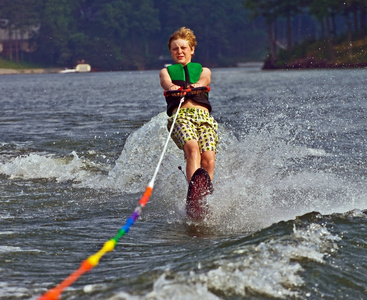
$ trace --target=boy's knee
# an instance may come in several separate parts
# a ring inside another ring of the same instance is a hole
[[[215,153],[207,151],[206,151],[202,153],[201,158],[201,163],[204,168],[206,167],[209,168],[213,168],[215,164]]]
[[[200,153],[199,147],[196,141],[197,140],[190,140],[190,141],[186,143],[184,147],[184,151],[186,156],[197,155],[201,154]]]
[[[215,160],[213,159],[202,159],[201,162],[202,167],[205,169],[209,169],[213,168],[215,164]]]

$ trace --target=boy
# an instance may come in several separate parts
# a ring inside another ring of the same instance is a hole
[[[186,96],[178,114],[171,137],[179,148],[183,150],[186,158],[186,176],[189,183],[192,176],[197,169],[201,167],[207,171],[211,179],[213,179],[215,164],[215,156],[218,139],[218,124],[210,114],[211,110],[211,106],[206,92],[196,93]],[[191,62],[197,44],[195,35],[192,30],[182,27],[171,35],[168,44],[172,59],[176,63],[161,70],[160,73],[160,82],[163,89],[168,91],[177,90],[181,88],[192,88],[208,86],[211,80],[211,71],[207,68],[202,67],[200,64]],[[167,113],[170,117],[167,126],[170,130],[175,115],[180,102],[181,96],[174,94],[166,97],[167,107]]]

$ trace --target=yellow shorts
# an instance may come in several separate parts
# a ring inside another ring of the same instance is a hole
[[[171,136],[178,148],[183,149],[185,143],[193,139],[197,140],[199,145],[200,153],[207,151],[216,151],[218,140],[218,124],[215,120],[209,113],[204,110],[195,108],[183,108],[179,110],[177,118]],[[168,120],[167,128],[170,130],[175,115],[172,115]]]

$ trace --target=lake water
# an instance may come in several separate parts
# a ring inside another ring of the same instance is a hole
[[[201,225],[193,226],[185,217],[185,199],[187,187],[184,176],[177,166],[185,166],[182,152],[171,141],[156,180],[153,193],[141,216],[112,252],[103,256],[98,266],[82,276],[62,294],[62,299],[201,299],[367,299],[367,184],[367,70],[261,71],[253,69],[237,68],[233,69],[213,69],[210,97],[214,116],[220,124],[220,138],[214,182],[215,192],[208,198],[211,214]],[[79,267],[81,262],[101,249],[105,241],[113,237],[134,210],[153,174],[168,133],[166,128],[165,101],[159,84],[158,71],[73,74],[5,75],[0,77],[0,299],[35,299],[61,282]]]

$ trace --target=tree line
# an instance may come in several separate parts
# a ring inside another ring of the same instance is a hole
[[[232,0],[228,2],[220,0],[168,0],[109,0],[105,1],[95,0],[0,0],[0,27],[10,31],[23,33],[33,28],[33,35],[29,41],[33,46],[24,51],[14,40],[9,54],[11,59],[37,63],[47,66],[74,67],[78,61],[83,60],[92,65],[93,70],[122,70],[159,68],[170,61],[167,43],[170,33],[184,25],[194,30],[198,40],[198,46],[195,52],[195,59],[208,66],[233,66],[238,62],[263,59],[266,53],[266,34],[261,20],[251,18],[243,4],[243,0]]]
[[[263,18],[267,27],[267,35],[270,60],[274,62],[277,58],[277,50],[280,47],[291,51],[296,42],[306,39],[324,39],[328,41],[329,55],[329,60],[335,60],[334,41],[336,38],[341,36],[348,41],[349,52],[351,53],[353,38],[365,35],[367,30],[366,23],[366,16],[367,0],[244,0],[245,7],[250,11],[253,17],[259,17]],[[301,31],[303,34],[297,41],[293,40]],[[282,36],[286,36],[284,43],[280,45],[279,42]],[[318,26],[312,23],[312,19],[317,21]]]
[[[367,0],[234,0],[227,2],[220,0],[170,0],[109,0],[105,1],[95,0],[0,0],[0,28],[18,37],[9,41],[8,57],[13,60],[37,63],[46,66],[73,67],[79,61],[84,60],[92,65],[93,69],[102,70],[122,70],[159,68],[166,63],[171,62],[167,46],[168,36],[182,25],[193,29],[198,39],[198,46],[195,53],[195,60],[211,67],[235,66],[237,62],[244,62],[252,60],[263,60],[267,54],[271,61],[277,60],[279,49],[291,50],[305,39],[325,39],[329,46],[329,58],[333,59],[335,55],[333,46],[335,39],[341,36],[347,40],[351,50],[353,39],[366,33],[366,14]],[[19,38],[28,35],[27,47],[19,45]],[[5,56],[4,50],[0,55]]]

